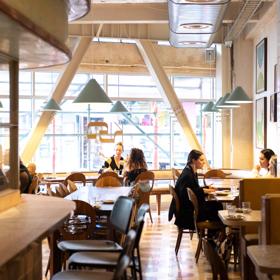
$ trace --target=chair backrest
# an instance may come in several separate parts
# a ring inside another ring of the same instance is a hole
[[[139,208],[137,212],[136,217],[135,219],[136,223],[142,218],[144,219],[145,215],[149,210],[149,208],[150,208],[148,204],[144,203],[145,204],[142,204]]]
[[[145,172],[141,172],[136,178],[134,182],[135,184],[142,181],[149,181],[149,182],[151,186],[151,191],[154,185],[154,180],[155,176],[153,172],[151,171],[143,171]]]
[[[99,177],[98,178],[98,179],[101,178],[109,176],[110,177],[114,177],[118,179],[119,179],[119,178],[118,174],[112,171],[108,171],[101,173]]]
[[[134,186],[133,197],[134,198],[136,203],[137,209],[143,204],[147,204],[150,205],[150,194],[152,190],[152,186],[147,182],[140,182],[140,181]]]
[[[220,277],[219,279],[228,280],[227,269],[225,264],[217,252],[209,242],[205,239],[203,239],[203,243],[204,253],[206,257],[210,264],[212,270],[213,278],[214,279],[218,279],[218,274]]]
[[[28,189],[28,193],[30,194],[34,194],[38,192],[39,183],[39,179],[38,176],[34,175],[32,179],[32,181]]]
[[[98,187],[120,187],[122,185],[118,177],[106,176],[102,177],[100,176],[95,183],[95,186]]]
[[[76,206],[75,211],[74,209],[74,214],[70,219],[66,221],[64,225],[61,229],[61,233],[63,237],[64,240],[82,239],[86,239],[91,238],[94,232],[96,224],[96,208],[91,206],[90,204],[84,201],[78,200],[72,200],[75,202]],[[72,219],[74,218],[75,220]]]
[[[194,192],[189,188],[187,188],[187,191],[189,199],[192,203],[194,208],[194,220],[195,224],[198,216],[199,211],[199,207],[197,198]]]
[[[247,201],[251,202],[251,208],[254,210],[261,210],[261,197],[266,194],[269,193],[273,194],[274,193],[280,193],[280,178],[247,178],[249,179],[244,179],[240,181],[239,195],[239,199],[240,207],[242,206],[242,201]],[[246,226],[246,228],[242,229],[243,232],[250,233],[254,233],[258,232],[258,230],[257,226]]]
[[[180,210],[180,203],[179,198],[175,190],[175,188],[170,185],[169,186],[169,191],[173,198],[175,202],[176,210],[176,214],[177,216]]]
[[[216,169],[212,169],[208,171],[204,174],[204,178],[219,178],[223,179],[227,176],[226,175],[222,170]]]
[[[110,217],[110,222],[113,227],[114,231],[117,231],[123,234],[127,234],[128,231],[130,227],[133,215],[134,203],[134,199],[124,196],[120,196],[116,201],[114,204]]]
[[[264,244],[280,244],[280,227],[279,223],[280,203],[280,191],[279,194],[266,194],[266,195],[262,197],[262,222],[261,226],[262,234],[261,233],[262,238],[261,243]]]
[[[129,265],[131,260],[131,258],[124,254],[119,259],[117,263],[116,270],[115,268],[114,274],[112,279],[115,280],[120,280],[124,279],[125,272]]]
[[[77,188],[76,184],[72,181],[68,179],[67,181],[70,192],[71,193],[77,190]]]
[[[74,172],[76,173],[73,173],[67,176],[63,183],[66,187],[68,183],[68,180],[71,180],[73,182],[82,182],[85,187],[86,183],[86,178],[84,174],[79,172]]]
[[[177,169],[173,168],[171,169],[173,181],[174,183],[174,187],[176,184],[176,182],[180,175],[180,173]]]
[[[56,186],[56,190],[57,196],[64,197],[68,195],[70,193],[67,188],[63,183],[58,183],[58,186]]]

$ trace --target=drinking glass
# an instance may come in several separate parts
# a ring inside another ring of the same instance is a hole
[[[228,216],[233,216],[235,214],[236,210],[236,206],[232,204],[228,203],[226,203],[226,209],[228,212]]]
[[[242,202],[242,207],[243,213],[246,213],[244,214],[249,213],[251,212],[251,203],[248,201],[244,201],[246,202]]]
[[[234,196],[238,195],[238,191],[237,186],[233,185],[229,188],[231,188],[231,194]]]

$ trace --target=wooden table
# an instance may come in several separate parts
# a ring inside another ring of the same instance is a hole
[[[65,199],[72,200],[82,200],[89,203],[90,204],[94,204],[96,200],[97,204],[101,201],[100,205],[101,207],[96,211],[106,213],[111,212],[113,206],[113,202],[112,204],[106,204],[101,202],[106,201],[116,201],[119,196],[128,196],[129,192],[131,191],[131,187],[103,187],[87,186],[83,186],[76,191],[72,193],[65,197]]]
[[[9,273],[14,276],[13,279],[20,279],[25,274],[29,272],[23,271],[28,262],[28,268],[34,279],[41,279],[42,275],[41,250],[41,241],[48,236],[53,234],[58,229],[62,226],[64,221],[75,208],[75,203],[54,197],[24,194],[21,201],[18,205],[0,213],[0,269],[0,279],[11,279],[4,273]],[[57,264],[53,250],[51,257],[51,275],[60,269]],[[38,249],[32,251],[35,243]],[[52,241],[56,243],[55,237]]]
[[[237,213],[235,214],[244,216],[244,219],[238,219],[236,220],[228,219],[228,210],[221,210],[217,212],[221,220],[225,225],[236,228],[236,227],[240,227],[250,225],[260,225],[261,221],[261,211],[259,210],[252,210],[249,214]]]
[[[247,252],[250,258],[255,266],[256,270],[256,274],[259,274],[259,279],[267,279],[265,276],[260,274],[265,274],[271,276],[275,274],[280,274],[280,258],[279,260],[280,245],[254,245],[252,246],[248,246],[247,248]]]

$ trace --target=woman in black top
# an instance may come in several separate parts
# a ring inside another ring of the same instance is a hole
[[[205,201],[205,194],[213,191],[215,189],[204,188],[200,187],[198,181],[197,173],[197,169],[202,169],[205,163],[205,158],[202,152],[196,150],[192,150],[189,154],[187,164],[179,177],[175,186],[175,190],[179,198],[181,207],[179,215],[176,218],[175,224],[180,227],[190,229],[194,229],[193,214],[193,207],[192,203],[188,200],[187,188],[190,188],[195,194],[197,198],[199,206],[199,212],[198,221],[208,220],[215,221],[219,220],[218,214],[218,210],[223,209],[222,204],[216,201]],[[175,212],[175,201],[172,201],[170,206],[169,213],[169,218],[171,218]]]
[[[141,173],[145,171],[147,171],[147,166],[144,154],[142,150],[137,148],[132,148],[130,152],[130,153],[126,168],[128,168],[127,169],[124,175],[124,181],[127,185],[131,185],[135,180],[137,176]]]
[[[115,155],[109,158],[104,162],[103,171],[109,170],[116,171],[120,174],[121,174],[124,167],[124,160],[122,156],[121,155],[123,151],[123,144],[120,142],[116,144]]]

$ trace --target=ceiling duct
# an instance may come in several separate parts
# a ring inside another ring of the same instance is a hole
[[[221,23],[224,13],[229,2],[229,0],[168,0],[169,21],[170,37],[170,42],[172,46],[179,47],[209,47],[213,43],[209,40],[214,36],[212,36],[218,29]]]
[[[254,14],[262,2],[262,0],[249,0],[244,3],[244,4],[238,16],[225,37],[224,41],[232,41],[238,37],[245,27],[248,22]]]

